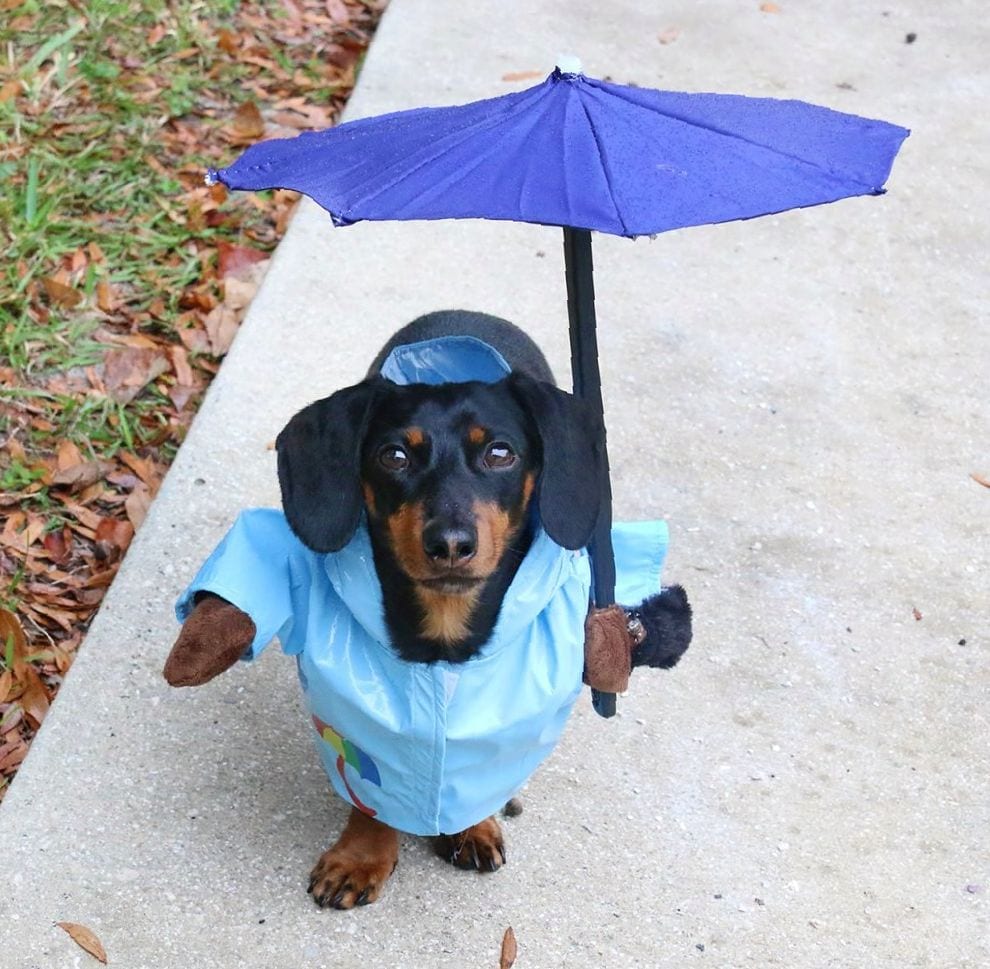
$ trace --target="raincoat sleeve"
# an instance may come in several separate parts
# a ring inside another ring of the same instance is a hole
[[[295,591],[306,587],[314,555],[302,545],[291,531],[283,514],[275,509],[250,509],[242,512],[176,603],[175,612],[181,623],[193,610],[195,593],[205,591],[212,592],[235,605],[250,616],[257,629],[256,637],[242,659],[255,659],[276,635],[286,653],[298,653],[302,647],[294,605]]]
[[[642,522],[614,524],[611,532],[616,568],[615,601],[626,606],[636,606],[648,597],[659,593],[661,589],[661,575],[668,545],[668,528],[664,521],[647,521]]]

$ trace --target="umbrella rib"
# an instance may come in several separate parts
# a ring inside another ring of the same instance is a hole
[[[629,235],[629,229],[620,209],[613,189],[611,173],[602,144],[599,139],[598,134],[587,108],[583,101],[579,99],[579,103],[587,121],[596,147],[600,164],[604,173],[609,197],[612,203],[616,216],[622,227],[624,235]]]

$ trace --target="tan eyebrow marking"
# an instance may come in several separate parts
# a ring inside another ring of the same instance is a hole
[[[483,427],[475,425],[470,428],[468,432],[468,439],[472,444],[479,445],[484,442],[487,435],[485,430]]]
[[[411,447],[419,447],[423,445],[425,441],[425,434],[421,427],[410,427],[405,432],[405,436],[406,440]]]

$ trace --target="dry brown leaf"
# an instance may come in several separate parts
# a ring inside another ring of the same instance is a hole
[[[302,19],[302,11],[298,5],[294,0],[282,0],[282,5],[284,12],[288,14],[290,20],[294,22],[293,26],[297,28],[300,26]]]
[[[350,12],[346,4],[341,0],[325,0],[325,9],[330,20],[334,22],[335,26],[347,26],[350,22]]]
[[[971,472],[970,477],[979,484],[987,488],[990,488],[990,477],[981,474],[977,472]]]
[[[2,532],[0,532],[0,544],[4,545],[10,548],[21,550],[24,548],[24,543],[20,533],[27,521],[27,516],[22,511],[16,511],[9,514]]]
[[[40,538],[44,535],[47,525],[47,520],[39,515],[29,514],[26,526],[21,534],[22,547],[30,548]]]
[[[73,614],[64,610],[51,608],[42,605],[35,600],[30,605],[22,604],[21,609],[41,625],[40,617],[46,617],[52,620],[67,632],[71,632],[76,618]]]
[[[242,317],[241,311],[245,310],[254,298],[270,264],[270,259],[254,264],[237,275],[227,277],[224,282],[224,304]]]
[[[5,670],[0,676],[0,703],[5,703],[13,683],[13,674],[11,670]],[[9,730],[11,725],[5,725],[5,729]]]
[[[19,739],[11,743],[4,744],[0,749],[0,771],[8,771],[21,763],[26,756],[28,751],[28,745]]]
[[[269,259],[269,254],[261,250],[220,241],[217,246],[217,273],[221,279],[229,275],[237,275],[247,268],[254,264]]]
[[[44,532],[44,521],[34,517],[28,520],[22,514],[14,513],[9,518],[4,530],[0,535],[0,544],[22,553],[26,552]],[[26,519],[26,524],[21,528],[13,523],[23,523]]]
[[[71,532],[67,527],[63,529],[49,532],[44,536],[43,543],[44,547],[52,561],[58,564],[62,564],[69,558],[71,549]]]
[[[161,477],[153,461],[139,456],[127,451],[121,451],[117,454],[121,461],[137,475],[148,487],[154,487]]]
[[[239,322],[235,311],[224,303],[216,307],[205,317],[204,324],[209,339],[210,351],[214,356],[222,356],[227,353],[236,335]]]
[[[229,54],[235,54],[239,48],[239,41],[237,35],[231,31],[226,29],[219,29],[217,36],[217,44],[220,49]]]
[[[74,443],[67,439],[63,439],[58,445],[57,458],[57,469],[61,471],[71,467],[82,463],[84,459],[78,448]]]
[[[0,719],[0,734],[9,734],[22,723],[24,716],[24,710],[18,702],[11,702],[7,710]],[[9,670],[6,675],[12,683],[7,692],[11,701],[17,701],[22,693],[23,688],[21,683],[13,678]],[[17,737],[21,736],[19,732],[12,737],[4,738],[4,744],[16,743]]]
[[[5,447],[13,461],[22,464],[26,464],[26,455],[24,447],[16,437],[11,436],[5,442]]]
[[[194,382],[193,373],[188,361],[188,354],[185,348],[177,345],[169,347],[169,355],[171,359],[173,368],[178,384],[185,386],[191,386]]]
[[[114,493],[105,488],[103,482],[103,478],[99,481],[86,487],[78,493],[77,498],[79,503],[87,506],[98,501],[112,501]]]
[[[499,969],[511,969],[517,957],[517,945],[515,935],[511,926],[506,929],[503,937],[500,956]]]
[[[211,352],[211,344],[207,332],[201,327],[194,325],[189,325],[177,329],[179,337],[186,349],[193,353],[202,354],[206,354]]]
[[[105,949],[99,939],[92,930],[82,924],[71,922],[57,922],[57,926],[61,928],[82,948],[103,964],[107,964],[108,958]]]
[[[167,395],[172,403],[177,413],[181,413],[196,393],[196,388],[188,385],[177,384],[167,389]]]
[[[260,137],[264,130],[264,123],[260,112],[256,104],[252,101],[246,101],[239,106],[232,123],[231,130],[238,139],[248,140]]]
[[[72,308],[78,305],[83,299],[83,294],[74,288],[52,277],[46,276],[41,278],[41,284],[50,302],[61,307]]]
[[[14,78],[5,82],[0,88],[0,104],[16,96],[21,91],[22,83],[19,78]]]
[[[95,530],[99,525],[102,520],[101,516],[64,495],[59,494],[55,496],[78,523],[91,531]],[[68,524],[72,527],[72,521]]]
[[[39,675],[32,665],[25,663],[18,669],[18,678],[25,687],[19,701],[25,713],[30,719],[34,728],[39,727],[49,709],[49,699],[47,691]]]
[[[139,529],[145,518],[152,501],[152,496],[150,491],[145,485],[141,484],[132,491],[125,502],[125,509],[129,520],[135,530]]]
[[[111,313],[117,308],[118,302],[112,284],[107,280],[103,279],[98,282],[96,287],[97,303],[98,308],[105,313]]]
[[[110,567],[94,574],[83,583],[88,588],[96,589],[108,587],[114,578],[120,565],[116,563]]]
[[[289,136],[299,130],[307,130],[313,128],[326,128],[330,126],[334,115],[332,110],[318,106],[305,105],[291,110],[274,112],[271,116],[272,123],[276,126],[290,129]]]
[[[118,402],[127,403],[134,399],[145,386],[170,369],[170,362],[166,354],[160,349],[125,347],[120,349],[109,350],[104,356],[104,370],[103,377],[106,388]]]
[[[114,467],[112,463],[99,460],[90,460],[57,471],[52,478],[52,484],[57,487],[62,487],[74,492],[88,487],[102,480]]]

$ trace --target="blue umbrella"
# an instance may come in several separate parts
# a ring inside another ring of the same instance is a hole
[[[574,391],[602,413],[592,273],[591,229],[634,238],[688,226],[745,219],[860,195],[880,195],[907,129],[797,101],[642,89],[585,77],[575,65],[559,66],[543,83],[523,91],[459,106],[415,109],[350,122],[328,130],[254,144],[231,166],[206,175],[232,189],[290,188],[314,198],[341,227],[362,220],[415,220],[485,218],[563,226]],[[594,598],[599,607],[614,602],[614,567],[610,545],[611,503],[606,459],[603,510],[590,545],[594,568]],[[614,694],[592,693],[596,710],[608,717],[615,711]]]

